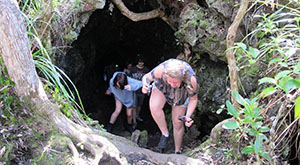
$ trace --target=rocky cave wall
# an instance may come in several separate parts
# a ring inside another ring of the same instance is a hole
[[[80,93],[83,103],[88,114],[94,119],[99,120],[100,123],[105,124],[109,119],[110,115],[114,109],[114,101],[113,97],[104,95],[105,90],[103,76],[104,67],[113,64],[118,64],[122,71],[128,61],[136,65],[136,59],[138,54],[142,55],[145,60],[145,64],[150,70],[162,61],[171,57],[175,57],[182,50],[174,38],[174,32],[165,22],[160,19],[154,19],[146,21],[134,22],[123,16],[119,10],[111,11],[107,8],[103,10],[97,10],[91,15],[87,24],[81,31],[77,40],[72,43],[72,49],[60,60],[59,65],[70,77],[76,85]],[[122,125],[122,116],[126,116],[122,113],[117,121]],[[151,115],[148,113],[142,116],[149,116],[149,122],[151,122]],[[147,109],[148,105],[143,107]]]
[[[105,90],[103,78],[103,73],[104,67],[113,63],[118,64],[122,70],[125,66],[126,62],[131,61],[135,64],[137,54],[143,55],[145,59],[145,64],[150,70],[165,59],[174,58],[183,50],[181,45],[177,42],[172,29],[163,21],[159,18],[145,21],[134,22],[125,17],[117,10],[111,11],[108,8],[103,10],[97,10],[90,16],[88,24],[82,29],[77,40],[73,42],[71,50],[60,61],[59,66],[69,75],[76,85],[79,91],[87,113],[94,119],[99,121],[102,124],[106,124],[110,116],[114,109],[114,101],[113,97],[104,95]],[[213,126],[224,118],[224,115],[217,115],[215,112],[221,104],[225,103],[227,68],[226,64],[220,61],[216,62],[210,60],[208,55],[203,54],[200,60],[194,60],[193,66],[197,74],[200,87],[199,92],[199,101],[198,108],[195,113],[196,126],[200,131],[202,136],[209,134],[210,130]],[[158,129],[151,116],[148,106],[148,97],[146,97],[141,115],[146,121],[140,126],[154,134]],[[116,125],[122,125],[126,123],[125,114],[123,110],[117,121]]]

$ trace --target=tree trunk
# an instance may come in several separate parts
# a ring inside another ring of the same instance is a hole
[[[240,7],[234,20],[230,27],[229,27],[226,39],[227,41],[227,48],[226,55],[228,63],[229,72],[230,80],[231,91],[238,91],[238,69],[236,65],[236,62],[235,57],[233,51],[233,49],[229,49],[234,45],[237,30],[242,19],[245,14],[248,7],[249,1],[250,0],[241,0]],[[235,99],[231,95],[231,100],[233,104],[236,109],[239,109],[239,105]]]
[[[29,40],[22,16],[20,11],[13,0],[0,0],[0,34],[1,38],[0,43],[0,54],[7,68],[10,79],[15,82],[15,89],[20,99],[28,109],[32,111],[32,114],[41,116],[43,121],[57,129],[62,134],[73,139],[77,143],[83,144],[86,150],[93,154],[94,158],[93,164],[98,164],[102,162],[108,162],[112,164],[128,164],[127,159],[133,159],[132,157],[138,157],[152,162],[155,164],[169,164],[166,162],[170,162],[178,164],[206,164],[197,159],[193,159],[182,155],[164,154],[155,153],[146,149],[140,148],[135,144],[127,139],[111,135],[111,134],[95,130],[81,126],[75,123],[62,114],[58,106],[52,103],[47,97],[42,84],[36,72],[30,48]],[[78,157],[78,153],[71,140],[69,140],[69,147],[75,158]],[[78,159],[74,158],[76,164],[83,164]],[[110,138],[112,142],[109,141],[106,137]]]
[[[95,156],[94,162],[96,164],[102,160],[109,159],[115,160],[119,164],[125,164],[127,162],[116,147],[110,143],[107,139],[97,135],[91,129],[83,127],[74,123],[63,115],[60,111],[58,106],[49,101],[46,95],[41,82],[36,72],[32,56],[29,45],[29,41],[23,19],[21,13],[16,5],[9,0],[0,0],[0,34],[1,38],[0,43],[0,53],[7,68],[11,80],[15,82],[15,87],[17,94],[22,102],[35,114],[40,114],[43,118],[43,119],[56,128],[62,133],[73,138],[78,142],[82,142],[88,151],[89,151]]]

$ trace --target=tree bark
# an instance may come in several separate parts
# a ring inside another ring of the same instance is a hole
[[[238,69],[236,65],[236,60],[233,51],[234,50],[230,48],[234,46],[235,39],[236,37],[236,33],[242,19],[245,14],[248,7],[249,1],[250,0],[241,0],[240,7],[234,20],[230,27],[229,27],[226,39],[227,43],[227,47],[226,56],[228,63],[229,72],[230,80],[231,91],[238,91]],[[239,105],[232,95],[231,96],[231,100],[233,104],[236,109],[239,109]]]
[[[78,125],[62,114],[58,105],[54,104],[48,99],[41,82],[37,74],[30,49],[29,41],[23,19],[20,11],[13,0],[0,0],[0,34],[1,38],[0,43],[0,54],[7,68],[9,76],[15,83],[16,92],[20,99],[28,109],[32,111],[32,114],[41,116],[44,123],[45,122],[55,128],[62,134],[73,139],[74,142],[83,144],[85,150],[86,150],[93,154],[94,158],[92,164],[100,164],[103,162],[108,162],[112,164],[128,164],[127,159],[132,159],[137,156],[141,157],[145,160],[150,160],[155,164],[168,164],[168,162],[179,164],[206,164],[198,159],[193,159],[182,155],[168,154],[159,154],[146,149],[140,148],[135,144],[127,139],[111,135],[111,134]],[[78,160],[78,153],[71,140],[67,140],[71,151],[74,155],[75,164],[82,164],[82,162]],[[110,141],[105,137],[108,137],[112,140]],[[202,159],[208,159],[207,157]]]
[[[90,151],[94,156],[94,163],[97,164],[97,163],[107,159],[115,160],[116,164],[126,164],[127,162],[124,156],[122,156],[118,149],[106,139],[94,133],[91,129],[82,127],[82,126],[76,124],[64,116],[60,111],[58,106],[49,101],[46,95],[41,82],[37,74],[30,49],[27,33],[21,13],[16,5],[9,0],[0,0],[0,34],[1,38],[0,43],[0,54],[7,68],[9,76],[15,83],[15,87],[17,94],[22,102],[35,114],[41,115],[45,121],[59,130],[64,135],[72,137],[78,142],[82,142],[88,151]]]
[[[137,22],[138,21],[147,20],[158,17],[163,17],[163,12],[157,9],[147,12],[139,13],[135,13],[129,10],[125,5],[122,0],[112,0],[112,1],[119,9],[123,15],[127,17],[133,21]]]

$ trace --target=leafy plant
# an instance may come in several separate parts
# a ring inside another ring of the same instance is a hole
[[[243,106],[239,111],[235,109],[235,107],[230,103],[232,102],[226,101],[226,103],[227,109],[229,114],[233,116],[236,120],[227,122],[223,126],[223,128],[228,129],[232,129],[232,130],[236,129],[240,131],[244,137],[251,136],[255,138],[255,142],[245,147],[241,152],[245,154],[254,153],[256,154],[257,161],[260,165],[260,158],[261,156],[265,158],[270,161],[271,159],[269,155],[265,152],[264,151],[263,143],[264,141],[268,141],[268,139],[264,133],[269,132],[270,128],[263,126],[262,117],[260,114],[260,108],[258,108],[257,98],[253,98],[252,100],[246,99],[243,98],[238,92],[234,91],[233,90],[232,94],[234,98],[239,104]]]
[[[73,110],[77,111],[78,114],[72,116],[78,116],[85,117],[85,119],[89,120],[89,118],[86,114],[81,100],[77,89],[73,83],[69,78],[63,71],[53,64],[47,49],[44,45],[48,45],[42,41],[42,39],[36,28],[37,20],[24,14],[24,17],[27,23],[28,35],[31,42],[33,53],[32,53],[35,64],[39,74],[44,77],[45,87],[46,90],[54,95],[54,100],[58,103],[62,105],[62,110],[69,118],[71,115]],[[37,2],[27,0],[23,6],[22,11],[28,13],[27,9],[28,10],[33,10],[38,12],[36,6],[44,7]],[[51,5],[59,5],[59,1],[53,1]],[[76,102],[77,99],[79,103]]]
[[[228,148],[230,149],[226,148],[224,154],[225,154],[227,159],[234,157],[233,156],[232,152],[233,148]]]
[[[242,137],[249,136],[256,138],[250,144],[241,151],[244,153],[255,153],[258,161],[262,157],[269,159],[269,154],[274,157],[278,157],[282,155],[282,151],[287,149],[291,143],[295,143],[294,135],[299,135],[299,127],[296,123],[300,116],[300,98],[299,94],[300,82],[300,59],[299,55],[300,41],[300,20],[299,1],[280,2],[285,4],[279,4],[279,1],[261,1],[257,0],[252,5],[258,8],[271,6],[274,11],[267,13],[263,13],[260,15],[254,15],[255,20],[259,20],[255,29],[248,34],[240,43],[236,43],[232,48],[237,58],[239,69],[246,69],[247,73],[251,70],[263,77],[259,81],[259,89],[251,96],[255,99],[249,100],[241,97],[235,92],[236,100],[240,100],[239,104],[243,106],[241,110],[236,110],[230,102],[226,102],[227,108],[230,114],[234,116],[236,120],[223,125],[228,129],[235,129],[241,132]],[[271,125],[270,134],[266,134],[270,129],[262,127],[262,114],[276,119],[268,122]],[[265,102],[268,96],[268,104],[264,107],[264,111],[261,113],[257,102]],[[268,137],[270,140],[268,148],[270,154],[265,153],[263,142],[268,141]],[[253,70],[254,66],[260,66],[259,69],[263,68],[265,70]],[[281,98],[290,98],[285,100]],[[300,144],[296,142],[299,148]],[[281,107],[273,107],[276,105]],[[292,110],[294,107],[294,113]]]
[[[21,103],[15,95],[13,95],[13,88],[14,84],[8,77],[4,76],[7,75],[7,71],[6,71],[5,67],[1,67],[0,70],[0,113],[1,117],[6,119],[4,125],[10,125],[10,124],[15,122],[15,117],[13,113],[11,111],[16,107],[21,105]],[[2,63],[1,56],[0,58],[0,62]]]
[[[260,53],[261,52],[257,49],[250,46],[247,47],[247,45],[243,43],[235,43],[235,46],[230,49],[234,49],[235,51],[234,53],[238,55],[237,60],[240,68],[241,68],[255,64]]]
[[[273,69],[275,74],[270,77],[265,77],[259,80],[259,85],[263,84],[267,84],[265,89],[262,91],[261,95],[263,98],[271,95],[282,90],[287,94],[291,92],[295,89],[300,89],[300,81],[299,77],[300,71],[300,64],[299,57],[297,54],[300,45],[299,38],[300,32],[300,28],[299,24],[300,16],[298,11],[293,9],[289,12],[284,12],[282,11],[289,7],[284,6],[279,10],[270,15],[266,14],[260,16],[256,16],[264,19],[259,25],[257,30],[259,30],[260,37],[271,35],[269,41],[261,43],[260,48],[262,51],[261,55],[265,55],[269,59],[268,66]],[[300,111],[299,107],[300,99],[299,97],[295,100],[294,119],[299,118]]]

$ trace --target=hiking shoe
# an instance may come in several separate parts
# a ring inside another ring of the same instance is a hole
[[[137,123],[136,122],[132,124],[133,129],[135,130],[137,126]]]
[[[161,149],[165,149],[167,145],[167,142],[169,137],[167,137],[163,135],[161,135],[160,141],[158,145],[158,148]]]
[[[127,131],[131,133],[132,134],[134,132],[135,128],[133,128],[132,124],[128,124]]]
[[[108,132],[111,133],[112,131],[113,124],[109,123],[103,128]]]
[[[182,154],[182,152],[181,151],[177,151],[177,152],[174,153],[176,154]]]
[[[138,114],[136,117],[136,120],[140,121],[138,122],[143,122],[143,120]]]

